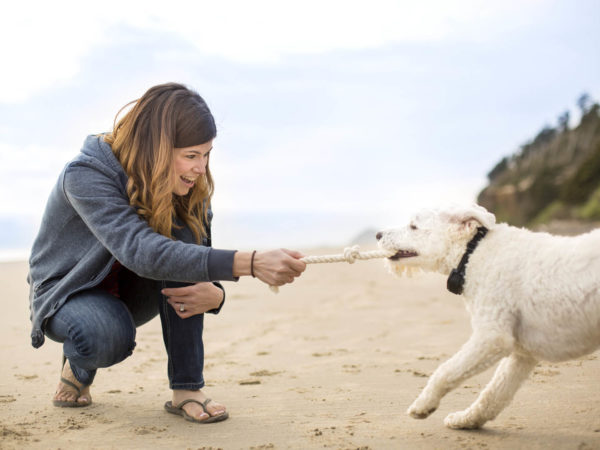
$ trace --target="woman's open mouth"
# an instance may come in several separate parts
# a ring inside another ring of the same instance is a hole
[[[399,251],[390,257],[389,258],[390,260],[395,261],[400,259],[403,258],[413,257],[418,256],[418,253],[413,251],[403,250],[399,250]]]
[[[184,177],[186,176],[180,176],[180,178],[187,187],[191,188],[193,187],[195,183],[195,179]]]

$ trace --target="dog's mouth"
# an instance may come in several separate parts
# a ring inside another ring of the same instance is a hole
[[[393,255],[389,257],[390,260],[395,261],[400,260],[398,259],[413,257],[418,256],[418,253],[413,251],[405,250],[399,250]]]

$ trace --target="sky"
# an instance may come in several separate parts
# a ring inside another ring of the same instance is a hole
[[[213,199],[215,247],[228,248],[306,247],[348,245],[361,231],[401,225],[418,209],[450,203],[472,203],[486,183],[486,175],[501,158],[516,151],[546,125],[555,125],[560,114],[569,109],[573,127],[578,121],[577,98],[585,91],[598,102],[600,94],[600,2],[596,0],[442,1],[269,1],[125,1],[81,2],[59,0],[51,2],[11,2],[0,17],[0,46],[4,64],[0,74],[0,251],[27,251],[35,235],[48,194],[63,166],[77,154],[86,135],[110,130],[117,110],[156,84],[176,80],[196,90],[208,103],[219,127],[210,161],[217,188]]]

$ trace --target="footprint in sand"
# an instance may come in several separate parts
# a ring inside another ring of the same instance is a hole
[[[280,371],[259,370],[251,373],[250,374],[251,377],[261,377],[279,375],[277,374],[283,373]],[[243,380],[238,383],[241,385],[254,385],[261,384],[261,381],[257,379],[250,379],[246,380]]]
[[[62,431],[71,430],[77,430],[86,428],[88,426],[87,423],[79,421],[74,418],[67,418],[67,419],[64,424],[59,425],[59,430],[64,430]]]
[[[360,373],[361,371],[361,369],[359,365],[355,365],[353,364],[349,365],[347,364],[342,366],[345,373]]]
[[[154,433],[160,433],[166,431],[166,428],[153,426],[141,426],[134,429],[134,433],[140,435],[144,435]]]
[[[539,368],[533,371],[533,382],[542,383],[546,383],[547,381],[543,378],[548,377],[552,377],[560,374],[560,371],[547,368]]]
[[[273,376],[282,373],[281,371],[272,372],[267,370],[261,370],[259,371],[258,371],[250,373],[250,376],[260,377],[263,376]]]
[[[30,375],[18,374],[13,375],[18,379],[23,381],[27,381],[32,380],[38,378],[38,375]]]
[[[416,377],[428,378],[430,375],[426,373],[413,369],[395,369],[395,373],[405,373],[403,372],[409,373]]]
[[[259,380],[243,380],[239,382],[239,385],[256,385],[261,384],[261,381]]]
[[[559,372],[561,371],[549,369],[537,369],[539,370],[535,370],[533,374],[535,375],[548,376],[555,376],[561,373]]]
[[[4,442],[12,440],[27,440],[27,437],[31,436],[30,432],[23,430],[17,430],[9,428],[5,426],[0,426],[0,437],[2,437],[2,441]]]

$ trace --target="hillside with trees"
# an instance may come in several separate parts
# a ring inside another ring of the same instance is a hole
[[[505,222],[518,226],[537,227],[544,224],[563,221],[596,224],[600,219],[600,106],[585,93],[576,101],[581,113],[580,123],[574,128],[569,127],[569,111],[559,115],[556,127],[545,126],[533,140],[522,145],[513,155],[503,158],[488,174],[489,185],[478,195],[478,202],[496,215],[498,221]]]

